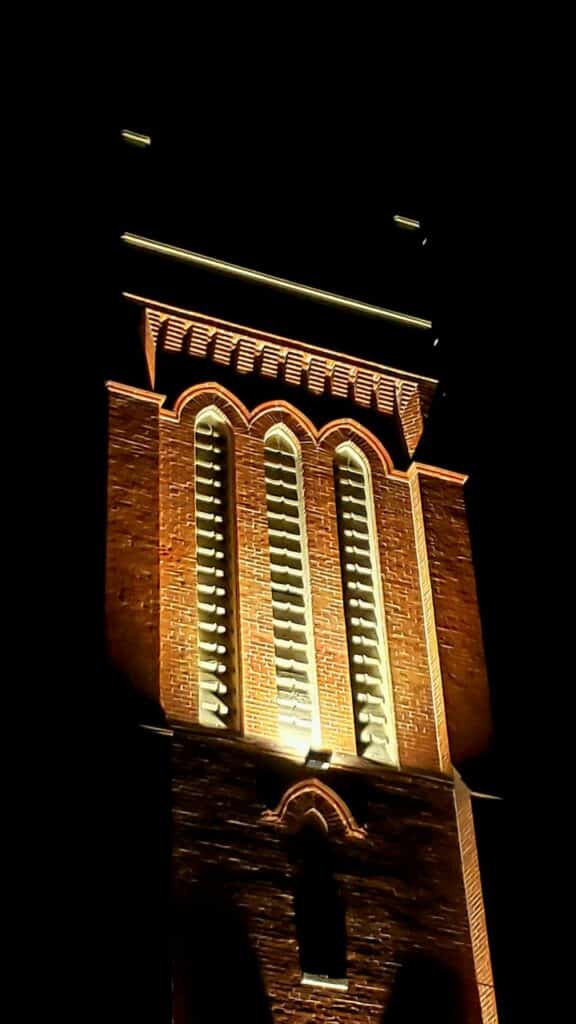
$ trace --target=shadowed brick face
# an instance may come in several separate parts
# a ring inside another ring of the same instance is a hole
[[[107,647],[111,663],[141,694],[152,700],[158,700],[159,630],[159,474],[158,460],[159,428],[158,404],[129,395],[111,393],[109,412],[108,495],[106,596]]]
[[[262,821],[264,814],[287,787],[306,776],[306,770],[240,741],[224,741],[177,728],[173,739],[174,871],[176,893],[193,893],[211,876],[224,887],[239,909],[266,988],[274,1022],[329,1024],[381,1024],[405,966],[415,954],[427,955],[449,967],[458,981],[455,987],[462,1024],[481,1022],[451,781],[429,779],[377,769],[366,773],[336,768],[323,773],[322,781],[344,798],[359,824],[367,827],[364,839],[335,835],[331,840],[335,874],[342,889],[346,908],[348,992],[302,987],[293,900],[294,871],[285,829]],[[194,923],[190,921],[190,943],[195,944]],[[214,993],[214,1013],[218,1014],[218,992]],[[431,993],[429,1011],[435,1021],[433,997]]]
[[[108,647],[112,662],[142,694],[159,702],[173,731],[173,859],[176,903],[182,908],[210,899],[211,885],[233,903],[275,1024],[382,1023],[416,958],[444,967],[453,980],[462,1024],[496,1024],[496,1016],[469,793],[452,768],[485,751],[490,739],[488,692],[461,476],[415,464],[406,473],[395,469],[379,440],[352,417],[389,380],[347,358],[331,367],[330,388],[336,393],[341,375],[354,380],[349,417],[318,428],[294,406],[273,396],[280,355],[284,373],[297,389],[326,389],[326,359],[274,341],[203,328],[193,320],[156,334],[165,349],[198,346],[239,373],[252,373],[255,358],[262,383],[262,405],[250,411],[216,380],[184,390],[173,409],[165,409],[163,396],[110,382],[107,584]],[[301,469],[322,748],[332,751],[331,767],[320,776],[359,827],[342,833],[327,816],[328,838],[346,908],[348,991],[302,986],[293,900],[294,866],[286,823],[272,813],[289,787],[308,776],[302,753],[280,747],[264,454],[266,434],[278,423],[291,434]],[[391,678],[399,767],[384,767],[357,756],[334,477],[335,450],[344,443],[356,446],[369,470],[374,503],[386,654]],[[237,614],[238,691],[235,729],[203,729],[198,723],[198,644],[194,434],[197,415],[215,406],[229,424],[233,503],[231,521],[238,565],[229,586]],[[395,398],[416,443],[423,421],[415,384],[400,380]],[[181,996],[186,958],[186,923],[175,958],[175,1024],[188,1021]]]
[[[486,751],[491,735],[491,721],[487,678],[483,652],[482,635],[463,490],[461,486],[430,477],[422,477],[421,482],[422,504],[445,699],[452,759],[455,765],[460,765]]]
[[[160,571],[160,631],[161,641],[160,684],[163,705],[172,713],[184,719],[198,720],[197,634],[198,630],[196,600],[196,561],[195,554],[196,538],[194,488],[194,422],[188,415],[184,421],[184,429],[177,429],[174,424],[162,422],[159,443],[160,507],[159,511],[160,527],[159,567]]]

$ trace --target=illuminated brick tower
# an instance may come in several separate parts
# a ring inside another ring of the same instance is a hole
[[[218,320],[197,312],[130,296],[127,301],[140,318],[149,384],[144,390],[129,380],[109,382],[107,617],[109,659],[134,687],[161,706],[171,749],[173,916],[171,936],[174,1022],[250,1020],[289,1024],[430,1020],[493,1024],[497,1019],[469,792],[456,769],[488,747],[490,733],[489,701],[461,475],[412,461],[437,383],[433,380],[358,357],[353,342],[337,351]]]

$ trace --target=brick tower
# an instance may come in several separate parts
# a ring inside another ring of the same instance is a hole
[[[457,768],[487,748],[490,738],[489,698],[463,493],[465,476],[413,460],[437,382],[354,355],[354,339],[337,349],[275,335],[132,294],[125,301],[140,321],[149,386],[126,380],[108,382],[109,414],[107,565],[107,639],[110,662],[165,716],[157,732],[170,747],[172,808],[172,1012],[174,1022],[250,1020],[289,1024],[378,1024],[422,1020],[492,1024],[497,1020],[470,797]]]

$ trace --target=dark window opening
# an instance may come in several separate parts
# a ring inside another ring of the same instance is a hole
[[[333,873],[331,850],[322,820],[318,817],[310,814],[302,827],[292,841],[292,852],[294,867],[294,904],[297,936],[303,977],[314,979],[344,980],[346,976],[346,938],[345,909],[342,891]]]

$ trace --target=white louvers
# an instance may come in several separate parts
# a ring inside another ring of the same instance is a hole
[[[195,499],[197,562],[198,648],[199,660],[199,722],[207,726],[226,728],[232,727],[235,711],[234,703],[233,600],[233,574],[230,569],[233,558],[229,501],[230,451],[229,433],[225,423],[217,412],[210,410],[201,414],[196,421],[195,438]]]
[[[397,756],[392,696],[386,648],[375,528],[369,476],[361,458],[351,446],[345,445],[336,451],[335,470],[339,538],[352,691],[359,754],[383,763],[397,763]]]
[[[305,530],[299,478],[299,465],[294,447],[281,430],[275,430],[265,441],[265,468],[271,567],[271,578],[278,712],[281,739],[286,744],[308,749],[309,745],[319,741],[316,685],[310,626],[309,586],[307,576]]]

